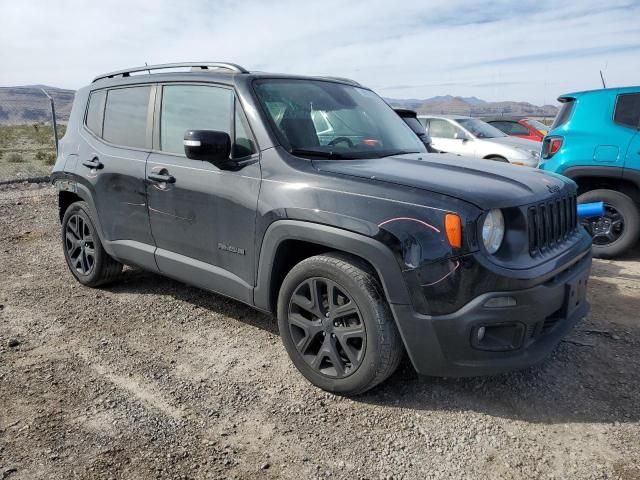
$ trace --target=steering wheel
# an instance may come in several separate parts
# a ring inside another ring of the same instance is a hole
[[[328,143],[329,146],[334,146],[338,144],[339,143],[343,143],[343,142],[347,144],[349,148],[353,148],[354,146],[353,142],[347,137],[342,136],[334,138],[331,142]]]

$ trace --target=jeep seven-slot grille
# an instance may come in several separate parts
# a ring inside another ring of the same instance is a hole
[[[529,207],[528,212],[528,225],[529,247],[531,256],[543,253],[561,243],[576,230],[577,226],[576,195],[560,197],[552,199],[534,206]]]

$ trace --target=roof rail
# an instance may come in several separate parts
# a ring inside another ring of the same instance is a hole
[[[92,80],[92,83],[103,79],[117,77],[115,76],[129,77],[131,73],[142,72],[147,71],[150,75],[152,70],[159,70],[179,68],[191,68],[192,71],[199,70],[207,70],[212,69],[227,70],[234,73],[249,73],[247,70],[237,64],[221,62],[183,62],[181,63],[172,63],[152,65],[148,65],[120,70],[100,75],[96,77]]]

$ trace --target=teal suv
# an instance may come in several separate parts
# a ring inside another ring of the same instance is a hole
[[[567,176],[578,184],[579,203],[603,201],[605,205],[605,216],[582,219],[583,225],[593,237],[593,252],[595,257],[608,258],[618,256],[636,244],[640,235],[640,86],[620,88],[612,88],[580,92],[564,95],[559,98],[562,106],[550,131],[543,141],[540,168]]]

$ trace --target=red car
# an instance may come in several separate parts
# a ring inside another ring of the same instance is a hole
[[[514,136],[534,141],[541,142],[548,131],[549,127],[534,119],[526,117],[511,116],[509,117],[493,117],[481,118],[486,122],[497,128],[510,136]]]

